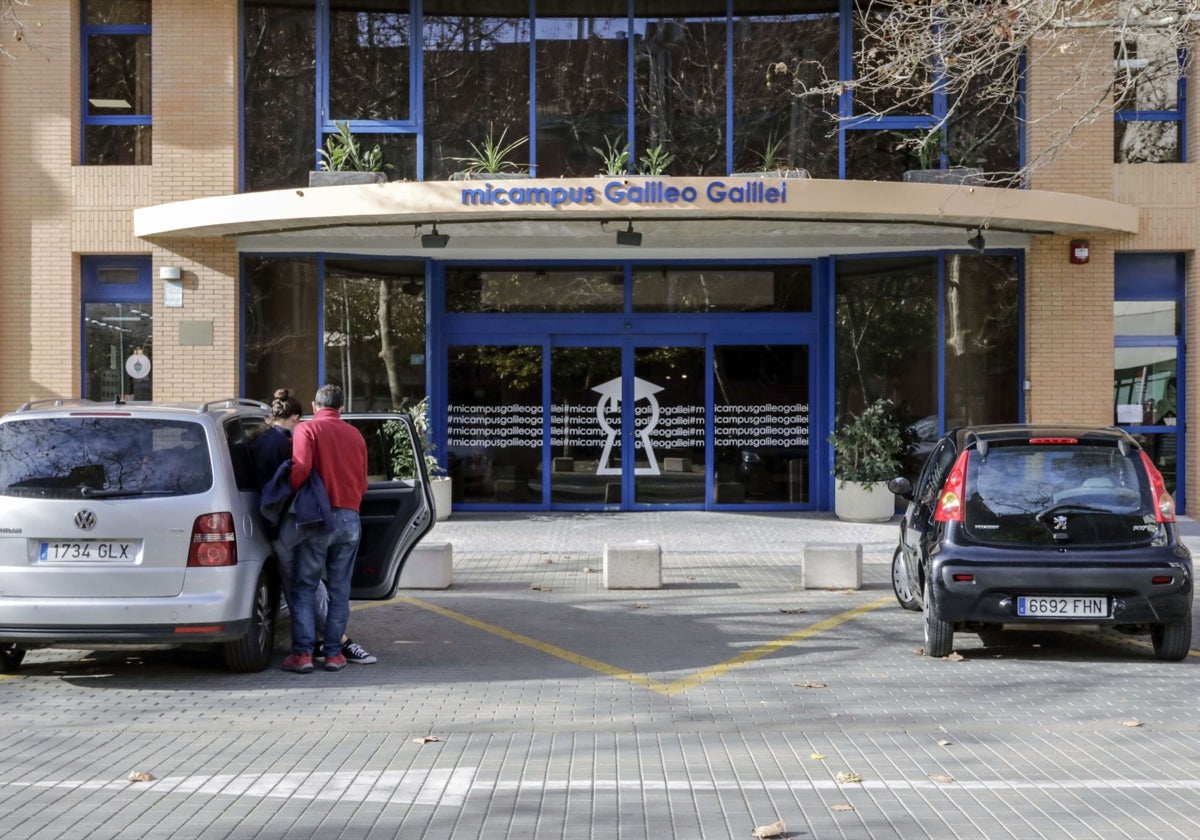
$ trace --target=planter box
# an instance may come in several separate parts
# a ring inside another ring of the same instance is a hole
[[[781,178],[792,179],[808,179],[811,177],[808,171],[802,168],[796,168],[792,169],[786,169],[765,171],[747,172],[736,172],[731,174],[730,177],[773,179]]]
[[[387,181],[387,174],[383,172],[339,171],[309,171],[309,187],[357,185],[383,183]]]
[[[444,521],[450,517],[452,510],[453,489],[450,477],[431,477],[430,484],[434,500],[436,516],[435,521]]]
[[[835,486],[835,514],[840,519],[852,522],[884,522],[890,520],[895,512],[895,496],[887,487],[887,482],[863,483],[836,481]]]
[[[529,178],[528,172],[500,172],[496,173],[476,172],[455,172],[450,175],[450,181],[479,181],[513,179],[525,179]]]
[[[971,167],[951,167],[946,169],[907,170],[903,174],[903,181],[913,183],[931,183],[982,186],[989,184],[982,169]]]

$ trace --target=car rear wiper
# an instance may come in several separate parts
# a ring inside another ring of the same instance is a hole
[[[126,489],[122,488],[100,489],[85,486],[80,488],[80,495],[86,498],[130,498],[150,495],[151,496],[172,495],[174,491],[166,490],[148,490],[137,488]]]

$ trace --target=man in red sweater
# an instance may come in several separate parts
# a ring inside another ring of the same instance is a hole
[[[291,611],[292,625],[292,654],[283,660],[282,669],[299,673],[312,673],[315,636],[313,601],[320,578],[325,575],[329,599],[324,641],[324,667],[326,671],[340,671],[348,662],[342,652],[342,641],[349,615],[350,589],[354,560],[361,537],[359,510],[367,485],[367,452],[365,440],[359,430],[339,417],[345,396],[338,386],[326,384],[318,390],[313,404],[314,418],[298,425],[293,432],[291,489],[297,491],[313,473],[320,477],[332,508],[334,527],[317,532],[296,545]]]

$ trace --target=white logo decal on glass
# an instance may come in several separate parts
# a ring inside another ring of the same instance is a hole
[[[620,466],[610,466],[609,459],[618,433],[605,418],[606,410],[620,411],[622,388],[622,378],[618,377],[591,389],[601,395],[597,405],[597,418],[606,435],[606,441],[596,473],[600,475],[618,475],[622,472]],[[658,423],[659,415],[659,403],[654,395],[664,388],[639,378],[634,379],[634,394],[635,404],[644,398],[648,401],[650,412],[645,426],[638,433],[650,466],[635,468],[634,473],[638,475],[660,475],[661,471],[649,439],[650,433]]]

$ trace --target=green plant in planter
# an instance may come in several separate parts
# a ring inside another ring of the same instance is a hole
[[[428,396],[417,403],[410,406],[406,409],[414,424],[420,449],[424,458],[427,474],[432,478],[447,476],[447,471],[440,463],[434,454],[435,447],[429,439]],[[401,434],[403,427],[400,423],[393,421],[384,425],[384,430],[388,435],[391,442],[390,454],[392,462],[393,476],[397,478],[412,478],[416,476],[416,468],[413,458],[413,452],[406,435]]]
[[[638,168],[639,174],[648,175],[663,175],[674,160],[674,155],[665,149],[664,144],[660,143],[655,146],[647,149],[639,159]]]
[[[768,136],[761,151],[757,152],[759,169],[764,172],[776,171],[783,168],[782,163],[781,153],[785,138],[778,136],[772,131]]]
[[[478,145],[471,141],[467,141],[474,154],[467,156],[449,158],[465,167],[461,171],[472,174],[477,173],[496,173],[519,170],[520,165],[508,159],[515,151],[528,142],[528,136],[520,137],[510,142],[506,142],[507,128],[503,129],[498,137],[494,133],[494,127],[489,125],[488,132],[482,143]]]
[[[903,467],[903,456],[911,451],[913,443],[911,434],[895,415],[894,406],[890,400],[880,399],[870,404],[855,418],[839,425],[829,439],[834,449],[834,475],[843,487],[847,482],[864,483],[885,482],[900,474]]]
[[[604,140],[606,148],[602,150],[598,147],[592,148],[600,157],[603,165],[603,174],[612,176],[624,174],[627,170],[630,155],[628,143],[618,147],[617,142],[605,136]]]
[[[346,122],[335,122],[337,133],[329,135],[326,139],[325,147],[318,150],[320,156],[319,169],[323,171],[352,171],[375,172],[393,169],[392,164],[384,162],[381,147],[377,144],[369,151],[363,150]]]

